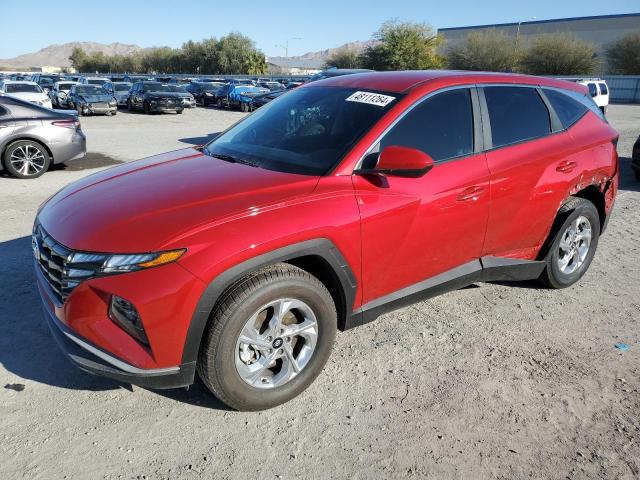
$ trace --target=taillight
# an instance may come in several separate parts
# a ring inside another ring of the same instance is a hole
[[[61,127],[65,128],[76,129],[80,129],[80,122],[77,120],[72,120],[74,119],[70,120],[62,120],[54,121],[53,120],[52,125]]]

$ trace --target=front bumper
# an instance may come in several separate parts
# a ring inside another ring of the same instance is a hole
[[[60,302],[38,264],[34,259],[34,267],[44,315],[54,337],[67,358],[85,372],[144,387],[160,389],[183,387],[193,384],[195,374],[195,361],[191,359],[182,362],[160,361],[162,356],[172,353],[171,345],[179,335],[180,325],[176,324],[177,317],[186,317],[173,309],[170,298],[168,303],[161,291],[159,295],[164,308],[171,312],[167,318],[161,318],[160,314],[145,316],[150,320],[148,333],[160,350],[154,352],[138,343],[108,318],[106,305],[101,301],[102,294],[99,287],[81,284],[64,303]],[[187,275],[180,273],[181,267],[166,271],[167,277],[174,278]],[[125,281],[134,273],[102,279]],[[160,335],[171,344],[164,343],[157,335],[162,328],[167,330]],[[176,296],[190,302],[181,291]],[[158,277],[151,279],[151,286],[158,282]],[[161,268],[157,268],[153,273],[154,277]],[[165,323],[155,327],[153,323]],[[141,305],[142,312],[145,307]]]
[[[66,327],[43,305],[43,312],[48,325],[57,344],[68,359],[80,369],[88,373],[112,379],[123,383],[132,384],[155,389],[164,389],[184,387],[192,384],[195,376],[195,362],[165,369],[139,369],[120,360],[76,335]]]
[[[96,104],[86,104],[82,106],[83,113],[88,114],[108,114],[116,112],[118,107],[117,104],[112,106],[111,105],[103,106]]]

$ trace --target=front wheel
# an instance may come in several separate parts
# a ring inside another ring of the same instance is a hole
[[[198,372],[203,381],[219,399],[234,409],[252,411],[272,408],[297,396],[309,386],[322,370],[330,355],[337,328],[336,309],[330,293],[318,279],[307,272],[289,264],[276,264],[247,276],[224,294],[214,312],[200,351],[198,362]]]
[[[594,204],[587,200],[579,197],[570,197],[568,201],[563,204],[558,213],[558,220],[563,221],[552,242],[546,260],[546,266],[541,277],[542,281],[548,286],[556,289],[569,287],[578,281],[586,272],[595,254],[600,234],[600,220],[598,212]]]
[[[220,109],[223,108],[223,102],[221,97],[218,97],[216,100],[216,107]]]
[[[177,114],[181,114],[183,113],[183,109],[180,109],[176,111]]]
[[[151,108],[149,103],[145,101],[143,105],[144,113],[148,115],[149,115],[153,112],[151,112]]]

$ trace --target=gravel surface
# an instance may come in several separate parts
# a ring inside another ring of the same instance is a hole
[[[481,283],[384,316],[374,323],[338,335],[332,358],[323,373],[304,394],[279,408],[259,413],[229,412],[198,383],[188,390],[156,391],[127,387],[80,372],[62,356],[42,319],[32,269],[29,234],[37,206],[65,184],[115,163],[199,143],[239,119],[244,114],[200,108],[177,115],[120,114],[115,117],[82,118],[90,152],[87,159],[59,168],[32,182],[0,177],[0,280],[0,411],[0,479],[114,478],[425,478],[638,478],[640,474],[640,246],[640,183],[634,180],[629,167],[631,145],[640,132],[640,106],[611,106],[607,116],[620,133],[622,181],[615,211],[589,272],[575,287],[559,291],[541,289],[535,283],[513,284]],[[624,353],[613,346],[620,341],[630,346]]]

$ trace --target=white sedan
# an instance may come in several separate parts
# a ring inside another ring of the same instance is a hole
[[[47,96],[39,85],[34,82],[28,81],[19,81],[5,80],[0,82],[0,93],[15,97],[32,103],[41,106],[51,109],[52,107],[51,99]]]

